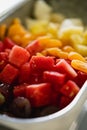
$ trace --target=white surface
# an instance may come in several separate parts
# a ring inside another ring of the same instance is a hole
[[[25,1],[26,0],[0,0],[0,15],[9,10],[9,8],[11,8],[15,6],[20,2]]]

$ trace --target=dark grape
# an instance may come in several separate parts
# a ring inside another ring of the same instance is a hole
[[[11,109],[10,107],[12,113],[17,117],[26,118],[30,116],[31,112],[31,105],[28,99],[23,97],[18,97],[14,99],[11,105]]]

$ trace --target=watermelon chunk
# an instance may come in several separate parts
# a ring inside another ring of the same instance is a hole
[[[65,76],[67,75],[57,72],[53,71],[44,71],[43,75],[43,79],[48,82],[50,82],[54,84],[62,84],[60,85],[64,84],[65,80]]]
[[[46,70],[52,70],[54,65],[54,61],[53,57],[49,57],[48,55],[48,57],[42,56],[32,56],[31,60],[30,61],[30,65],[31,71],[35,72],[33,71],[42,72]]]
[[[64,96],[61,96],[59,104],[59,109],[62,109],[68,105],[72,100],[72,99],[63,95]]]
[[[8,53],[6,52],[0,52],[0,71],[2,71],[2,70],[8,62]]]
[[[5,48],[12,49],[12,48],[15,44],[10,38],[6,37],[5,38],[3,41]]]
[[[63,59],[59,59],[59,63],[58,61],[56,65],[55,64],[56,71],[59,71],[63,73],[67,73],[65,74],[69,77],[67,78],[71,78],[71,79],[76,77],[77,75],[76,71],[75,71],[67,61]]]
[[[30,64],[28,62],[24,64],[20,67],[19,72],[19,83],[28,83],[30,80]]]
[[[30,101],[32,106],[35,107],[39,107],[49,105],[51,101],[51,96],[52,92],[51,85],[48,83],[42,83],[38,84],[34,84],[26,86],[26,96]]]
[[[42,48],[38,40],[33,41],[32,43],[28,44],[28,46],[26,48],[28,52],[32,55],[36,54],[36,53],[41,51],[42,49]]]
[[[0,75],[0,81],[5,82],[3,83],[11,84],[16,78],[18,74],[18,69],[13,66],[9,64],[7,64],[1,72]]]
[[[4,51],[4,45],[2,41],[0,41],[0,52]]]
[[[72,80],[69,80],[65,83],[67,84],[64,84],[60,90],[61,93],[69,98],[74,98],[79,91],[80,89],[77,84],[73,81]]]
[[[27,84],[23,84],[15,86],[14,85],[13,93],[14,97],[25,97],[26,93],[26,88]]]
[[[28,61],[30,56],[29,52],[25,49],[19,46],[15,45],[12,49],[9,55],[9,62],[14,65],[18,67],[20,67],[20,66]]]

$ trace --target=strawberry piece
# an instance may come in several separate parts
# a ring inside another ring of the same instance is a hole
[[[68,80],[65,85],[64,84],[60,90],[61,93],[69,98],[72,98],[70,99],[74,98],[79,91],[80,89],[74,81],[70,80]]]
[[[33,71],[34,73],[34,71],[38,72],[42,72],[46,70],[52,70],[53,69],[54,61],[53,57],[37,56],[32,56],[31,60],[30,61],[30,65],[31,71]]]
[[[30,56],[29,52],[25,49],[16,45],[12,48],[12,49],[9,55],[9,62],[14,65],[18,67],[20,67],[20,66],[28,61]]]
[[[29,63],[26,63],[22,65],[19,71],[19,83],[28,83],[30,79],[30,67]]]
[[[77,75],[76,71],[72,68],[70,64],[67,63],[64,59],[60,59],[58,63],[57,61],[57,64],[55,66],[56,70],[60,72],[65,73],[67,74],[68,78],[75,78]]]
[[[52,91],[51,86],[49,83],[42,83],[40,84],[34,84],[27,86],[26,87],[26,96],[30,101],[32,106],[35,107],[39,107],[49,105],[51,101],[51,95]]]
[[[41,45],[40,45],[38,40],[33,41],[32,43],[28,44],[28,46],[26,48],[28,52],[29,52],[31,56],[37,53],[38,51],[39,53],[42,49]]]
[[[16,78],[18,74],[18,69],[17,69],[11,65],[9,64],[7,64],[1,72],[0,75],[0,81],[5,82],[3,83],[11,84]]]

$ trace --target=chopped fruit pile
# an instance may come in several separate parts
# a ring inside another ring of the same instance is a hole
[[[49,8],[44,2],[43,6],[46,6],[46,11],[41,11],[41,17],[38,13],[37,7],[40,3],[36,4],[35,13],[36,19],[27,19],[27,29],[24,27],[18,18],[14,19],[9,26],[5,25],[0,25],[0,113],[2,114],[4,113],[10,116],[22,118],[29,118],[40,117],[48,115],[58,111],[62,109],[68,105],[74,98],[77,94],[84,83],[87,79],[87,32],[82,24],[82,22],[77,19],[70,19],[66,20],[61,15],[53,13],[50,6]]]

